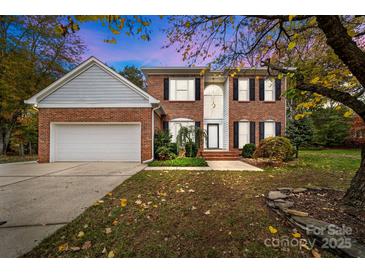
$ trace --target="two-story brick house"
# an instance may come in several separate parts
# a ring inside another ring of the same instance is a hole
[[[169,129],[174,141],[180,126],[196,126],[203,127],[207,134],[203,149],[203,155],[210,159],[229,159],[236,158],[243,145],[249,143],[254,143],[258,144],[260,140],[269,136],[274,136],[284,134],[286,113],[285,106],[285,99],[281,96],[286,87],[285,81],[268,77],[267,68],[256,68],[242,69],[233,77],[229,75],[228,71],[212,71],[205,67],[155,67],[153,68],[142,68],[147,80],[147,92],[159,101],[166,115],[158,116],[155,124],[160,128]]]
[[[243,69],[233,78],[225,71],[211,71],[205,67],[166,67],[142,68],[147,80],[147,91],[140,89],[95,58],[91,57],[64,76],[25,102],[34,105],[39,111],[38,157],[40,162],[69,161],[151,161],[153,157],[153,138],[155,130],[164,128],[169,130],[175,140],[180,126],[198,126],[206,129],[207,137],[202,149],[204,156],[211,159],[228,159],[237,158],[239,150],[246,143],[257,143],[265,137],[283,134],[285,127],[285,101],[281,94],[286,88],[285,80],[273,79],[269,77],[265,68]]]

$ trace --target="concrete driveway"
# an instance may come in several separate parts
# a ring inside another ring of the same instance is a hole
[[[33,163],[17,163],[0,165],[0,223],[6,220],[5,224],[0,225],[0,257],[17,257],[30,250],[46,237],[81,214],[84,210],[128,178],[143,169],[146,166],[138,163],[120,162],[96,162],[80,163],[70,162],[42,164]]]

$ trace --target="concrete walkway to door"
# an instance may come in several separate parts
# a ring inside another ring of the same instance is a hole
[[[70,162],[41,164],[30,162],[28,163],[0,164],[0,223],[5,221],[5,224],[0,225],[0,257],[17,257],[29,251],[43,239],[81,214],[84,210],[128,178],[143,169],[145,165],[139,163],[123,162]]]

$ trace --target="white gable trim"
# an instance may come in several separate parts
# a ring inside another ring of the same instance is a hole
[[[50,85],[27,100],[24,100],[26,104],[38,105],[38,103],[41,108],[43,104],[39,104],[41,100],[42,100],[73,79],[82,73],[90,68],[91,66],[96,65],[101,69],[130,88],[137,93],[148,100],[149,104],[153,105],[159,104],[159,100],[156,99],[140,88],[135,85],[125,78],[104,64],[94,57],[91,57],[85,61],[62,77],[54,82]],[[124,107],[123,103],[114,105],[113,106],[119,105],[120,107]],[[55,105],[54,107],[59,107]]]

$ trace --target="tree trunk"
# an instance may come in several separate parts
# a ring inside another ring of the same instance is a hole
[[[30,141],[28,144],[28,149],[29,151],[28,150],[29,155],[32,155],[32,144]]]
[[[363,145],[361,149],[361,161],[360,166],[358,170],[352,180],[351,183],[350,187],[347,191],[343,199],[344,203],[347,205],[353,206],[357,208],[365,208],[365,145]]]
[[[296,145],[296,149],[295,156],[297,159],[299,155],[299,145]]]
[[[20,143],[20,156],[24,157],[24,144],[22,143]]]

